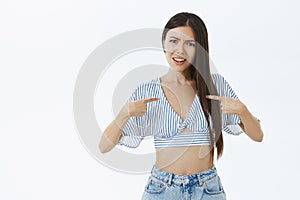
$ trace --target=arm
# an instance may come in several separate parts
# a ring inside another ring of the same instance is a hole
[[[124,134],[122,133],[124,133],[128,136],[132,136],[129,146],[132,146],[137,147],[137,146],[141,140],[140,138],[136,137],[134,137],[134,134],[139,133],[139,131],[137,127],[137,122],[129,119],[133,116],[144,116],[147,111],[147,103],[154,101],[156,101],[160,98],[147,98],[149,99],[145,99],[133,101],[128,101],[125,105],[121,110],[114,121],[112,121],[108,127],[105,130],[103,134],[100,142],[98,146],[101,153],[105,153],[110,151],[113,147],[119,143],[122,138]],[[126,123],[127,125],[127,130],[126,127]]]
[[[127,106],[129,104],[126,104],[121,110],[114,120],[109,124],[109,125],[104,131],[100,141],[98,145],[98,147],[101,153],[105,153],[110,151],[111,149],[115,147],[115,145],[119,142],[122,137],[122,135],[121,133],[123,128],[130,117]]]
[[[242,122],[239,125],[244,132],[253,140],[259,142],[261,142],[263,138],[263,132],[260,125],[259,121],[252,115],[245,105],[240,100],[222,96],[208,95],[205,97],[207,98],[220,101],[220,107],[223,112],[229,114],[237,114],[240,118]]]
[[[244,104],[239,99],[232,88],[222,75],[218,74],[212,74],[212,77],[218,86],[218,92],[220,96],[212,95],[207,95],[206,99],[207,98],[209,99],[218,100],[220,103],[220,109],[226,114],[235,114],[239,116],[240,120],[238,120],[235,116],[233,121],[229,120],[229,123],[232,123],[237,120],[242,122],[239,125],[243,131],[245,133],[253,140],[259,142],[261,142],[263,138],[263,133],[259,122],[250,112]]]
[[[263,140],[263,135],[264,135],[260,125],[260,122],[255,118],[244,104],[240,101],[238,102],[241,103],[241,108],[239,113],[238,114],[242,122],[243,123],[239,124],[240,126],[243,130],[251,139],[255,141],[260,142]]]

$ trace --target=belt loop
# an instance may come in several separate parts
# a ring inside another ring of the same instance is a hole
[[[198,179],[200,187],[204,184],[204,181],[202,179],[201,181],[200,174],[197,174]]]
[[[171,185],[172,177],[172,173],[170,173],[168,183],[169,187]]]

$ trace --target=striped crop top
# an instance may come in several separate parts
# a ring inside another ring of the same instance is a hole
[[[208,124],[201,106],[199,96],[196,94],[189,111],[186,119],[182,120],[180,116],[173,109],[166,98],[160,83],[160,78],[158,77],[149,81],[141,83],[132,93],[127,101],[128,102],[155,97],[159,97],[159,100],[147,103],[147,112],[142,116],[131,116],[122,130],[122,137],[117,145],[123,145],[132,148],[136,148],[146,136],[153,136],[155,148],[175,147],[201,145],[209,144],[210,140]],[[243,131],[238,124],[241,123],[239,116],[234,114],[226,114],[222,112],[222,130],[230,134],[237,135],[241,134]],[[224,96],[236,99],[239,99],[224,77],[217,73],[212,73],[212,78],[217,90],[219,96]],[[181,133],[185,127],[192,131]]]

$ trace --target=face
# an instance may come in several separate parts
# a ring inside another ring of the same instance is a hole
[[[193,31],[191,27],[187,26],[182,26],[171,29],[167,32],[165,40],[163,41],[165,52],[166,57],[169,64],[173,69],[179,72],[183,72],[184,70],[188,69],[195,55],[196,47],[196,43]]]

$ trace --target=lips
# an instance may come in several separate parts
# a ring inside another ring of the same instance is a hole
[[[185,63],[186,59],[181,57],[173,57],[172,59],[174,60],[176,64],[181,64]]]

